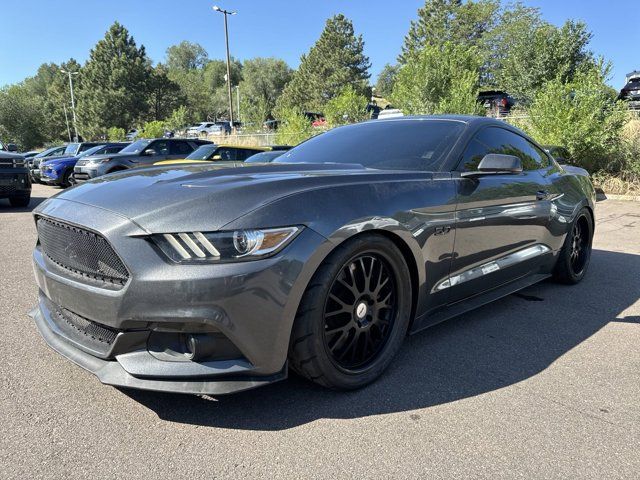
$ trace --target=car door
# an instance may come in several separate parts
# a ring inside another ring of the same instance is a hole
[[[158,139],[150,143],[136,159],[137,166],[147,166],[166,159],[169,157],[169,140]]]
[[[173,140],[169,142],[169,152],[168,159],[183,159],[193,152],[193,148],[189,142],[181,140]]]
[[[458,301],[525,276],[539,269],[545,255],[549,254],[550,183],[540,171],[548,166],[549,159],[541,150],[522,136],[506,128],[491,126],[482,129],[474,135],[467,145],[454,175],[457,180],[456,234],[449,282],[451,302]],[[473,177],[461,177],[460,172],[476,170],[480,161],[488,152],[514,155],[522,159],[523,171],[517,174],[502,174]]]

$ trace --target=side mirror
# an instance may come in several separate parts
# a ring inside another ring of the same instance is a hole
[[[152,149],[154,148],[144,149],[143,154],[145,156],[156,156],[157,154],[156,150]]]
[[[520,158],[513,155],[499,154],[495,154],[487,154],[481,161],[476,171],[462,172],[461,177],[475,177],[485,175],[508,174],[514,174],[523,172],[522,162]]]
[[[8,144],[7,145],[7,150],[10,152],[17,152],[18,150],[18,148],[16,144],[14,143],[10,143]]]

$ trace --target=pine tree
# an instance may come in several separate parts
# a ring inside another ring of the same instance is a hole
[[[331,99],[338,95],[347,85],[351,85],[357,93],[367,95],[370,63],[368,58],[364,53],[364,42],[361,35],[355,36],[352,22],[343,15],[339,14],[327,20],[325,27],[318,40],[308,53],[302,56],[299,68],[294,73],[292,79],[287,85],[278,102],[279,109],[294,108],[310,111],[321,111],[324,105]]]
[[[462,0],[426,0],[424,6],[418,10],[418,19],[411,22],[409,31],[405,39],[398,61],[404,65],[413,54],[418,54],[426,45],[441,46],[446,42],[450,42],[470,46],[477,46],[485,33],[495,25],[501,3],[497,0],[482,0],[462,2]]]
[[[82,79],[78,91],[77,112],[81,120],[82,128],[81,135],[87,138],[93,138],[105,133],[109,127],[118,127],[127,129],[139,123],[148,113],[148,103],[147,98],[151,75],[150,61],[146,55],[144,46],[137,47],[135,42],[125,27],[115,21],[106,34],[104,39],[100,40],[90,52],[90,57],[82,71]]]

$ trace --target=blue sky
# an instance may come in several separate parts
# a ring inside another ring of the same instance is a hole
[[[366,54],[371,58],[373,79],[387,62],[394,62],[409,26],[423,0],[401,0],[393,2],[378,0],[213,0],[152,1],[144,0],[3,0],[0,6],[0,85],[16,82],[34,74],[40,64],[51,61],[59,63],[71,57],[83,62],[87,59],[90,49],[103,35],[113,21],[117,20],[126,26],[139,44],[144,44],[150,57],[156,62],[164,60],[166,48],[183,40],[198,42],[206,48],[211,58],[224,58],[223,16],[210,10],[216,2],[224,8],[239,10],[237,15],[230,18],[230,38],[232,55],[240,59],[262,56],[274,56],[282,58],[295,68],[298,64],[300,55],[308,50],[319,36],[326,18],[336,13],[343,13],[353,20],[356,31],[364,36]],[[640,6],[636,0],[525,0],[526,4],[542,8],[543,17],[551,23],[560,24],[569,17],[584,20],[594,34],[592,49],[614,63],[611,85],[620,89],[626,73],[640,68],[640,28],[637,23]]]

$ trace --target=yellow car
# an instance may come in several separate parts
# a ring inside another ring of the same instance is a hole
[[[228,145],[205,144],[196,149],[188,156],[184,159],[171,160],[167,160],[154,163],[154,165],[164,165],[183,164],[200,163],[214,161],[233,161],[242,162],[253,155],[263,152],[277,150],[285,150],[291,147],[277,146],[250,146]]]

